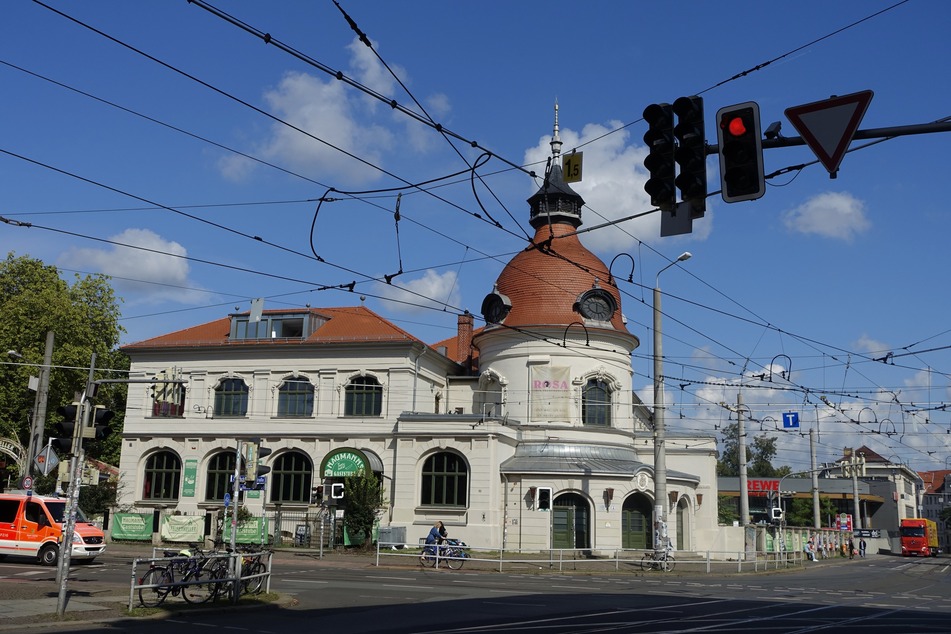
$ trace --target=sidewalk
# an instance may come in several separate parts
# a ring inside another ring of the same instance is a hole
[[[61,620],[57,615],[59,586],[56,582],[56,567],[37,566],[33,568],[24,568],[22,573],[6,576],[0,583],[0,631],[22,631],[31,625],[54,626],[58,625],[101,623],[122,619],[147,617],[129,617],[131,577],[122,587],[114,581],[89,580],[82,566],[73,566],[67,585],[65,614]],[[151,557],[152,545],[109,544],[106,551],[111,555],[133,559]],[[223,600],[207,605],[185,605],[180,598],[174,598],[167,608],[158,610],[156,618],[175,610],[217,610],[224,606],[234,609],[231,604]],[[244,609],[281,605],[277,604],[258,603],[238,605]],[[134,597],[133,606],[139,607],[138,598]],[[75,578],[78,573],[85,579]]]

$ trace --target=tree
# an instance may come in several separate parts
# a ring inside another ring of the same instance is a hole
[[[0,436],[14,439],[24,447],[28,447],[35,393],[28,389],[30,376],[37,376],[44,359],[47,331],[54,331],[55,337],[44,437],[49,437],[53,425],[59,418],[56,409],[75,400],[75,395],[85,387],[92,354],[96,353],[97,378],[122,378],[109,370],[126,371],[129,366],[128,358],[116,349],[123,329],[119,323],[120,311],[117,299],[107,277],[102,275],[74,276],[71,284],[62,278],[57,268],[27,256],[16,257],[11,251],[0,264],[0,349],[4,357],[0,366]],[[126,385],[117,384],[101,386],[95,402],[117,412],[111,426],[115,430],[120,429],[125,407]],[[114,432],[109,439],[87,445],[87,454],[112,464],[118,464],[120,443],[119,433]],[[23,358],[7,356],[7,350],[15,351]]]
[[[796,498],[789,501],[787,508],[785,521],[788,526],[805,527],[811,527],[814,525],[813,504],[812,499],[802,498]],[[838,511],[830,498],[820,496],[820,525],[824,518],[829,518],[838,513]]]
[[[792,471],[788,466],[774,467],[771,462],[777,455],[776,438],[771,438],[764,433],[754,437],[746,444],[746,453],[747,475],[751,477],[766,478],[782,477]],[[734,422],[726,426],[723,431],[723,450],[720,454],[717,463],[717,475],[724,477],[739,477],[739,463],[738,459],[739,445],[738,423]]]
[[[739,520],[739,514],[737,510],[737,498],[729,496],[721,495],[718,498],[718,524],[723,525],[732,525],[733,522]]]
[[[361,470],[359,473],[346,479],[344,487],[344,498],[346,505],[344,517],[344,522],[351,539],[355,542],[360,540],[365,548],[370,548],[372,544],[372,532],[379,510],[383,507],[381,486],[379,481],[373,473]]]

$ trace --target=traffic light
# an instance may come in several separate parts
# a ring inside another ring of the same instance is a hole
[[[670,103],[650,104],[643,112],[643,117],[648,124],[648,130],[643,139],[650,151],[644,161],[644,165],[650,175],[643,188],[651,196],[651,204],[665,211],[672,211],[676,201],[673,124],[673,111]]]
[[[679,174],[675,180],[676,187],[681,191],[682,200],[690,204],[693,218],[702,217],[705,211],[705,201],[707,193],[706,164],[706,145],[705,141],[703,99],[699,96],[679,97],[674,103],[672,108],[677,117],[677,123],[672,132],[678,143],[675,152],[675,159],[679,167]]]
[[[265,476],[272,471],[270,467],[260,463],[262,459],[273,453],[273,449],[260,446],[257,447],[257,462],[254,474],[253,490],[263,490],[265,487],[266,480]]]
[[[51,438],[51,445],[60,451],[68,453],[72,451],[74,433],[77,423],[77,419],[81,414],[81,404],[78,402],[74,402],[57,408],[57,413],[63,416],[64,420],[55,424],[54,429],[59,437]]]
[[[344,483],[333,483],[331,486],[331,499],[342,499],[344,496]]]
[[[783,519],[784,513],[781,507],[773,506],[775,507],[771,507],[771,516],[770,518],[772,523],[780,523]]]
[[[104,440],[111,432],[111,428],[109,424],[114,417],[115,413],[101,405],[96,405],[94,409],[93,420],[92,426],[93,430],[92,437],[96,440]],[[87,437],[84,432],[84,437]]]
[[[727,203],[758,199],[765,193],[765,184],[759,106],[753,101],[720,108],[717,113],[717,122],[722,198]]]

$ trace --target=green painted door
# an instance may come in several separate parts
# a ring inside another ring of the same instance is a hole
[[[637,494],[626,498],[622,508],[622,549],[648,549],[651,543],[651,511],[647,497]]]
[[[574,513],[574,508],[570,507],[562,507],[554,506],[551,514],[552,522],[552,539],[551,541],[553,549],[570,549],[574,548],[574,528],[575,524]]]

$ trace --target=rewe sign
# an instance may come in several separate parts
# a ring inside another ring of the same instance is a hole
[[[774,492],[778,494],[779,490],[779,479],[757,479],[751,478],[747,480],[747,489],[748,495],[761,496],[765,496],[770,492]]]

